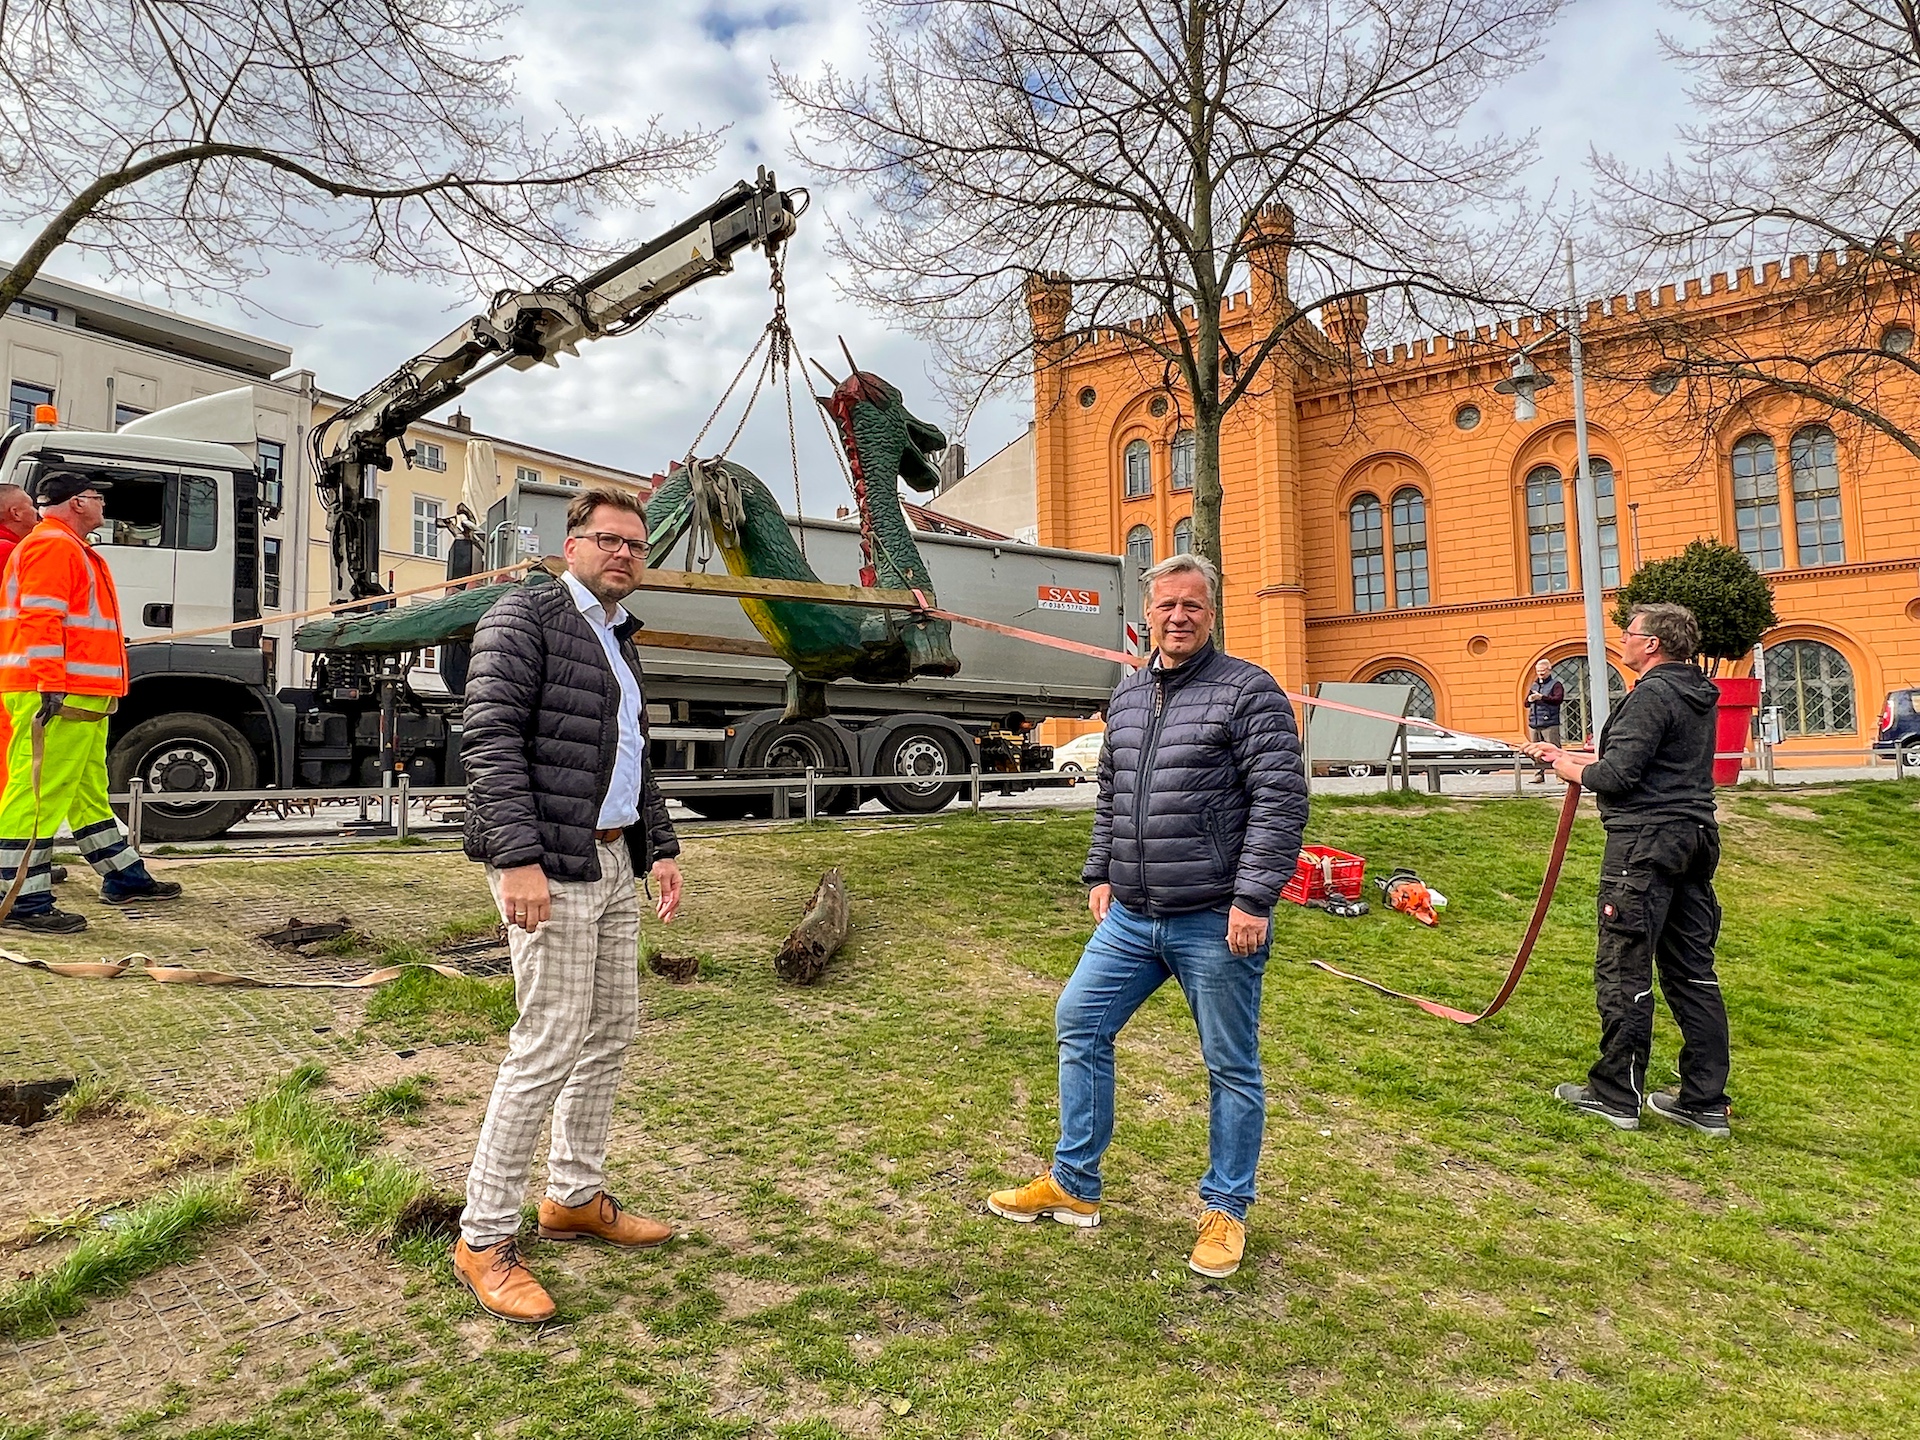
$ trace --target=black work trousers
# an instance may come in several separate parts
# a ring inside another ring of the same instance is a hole
[[[1654,1018],[1653,973],[1657,964],[1661,989],[1681,1032],[1679,1104],[1692,1110],[1726,1107],[1730,1056],[1729,1027],[1713,954],[1723,916],[1711,883],[1721,854],[1717,826],[1687,821],[1608,830],[1598,897],[1599,925],[1595,979],[1602,1030],[1600,1058],[1590,1071],[1589,1086],[1596,1100],[1619,1113],[1637,1113],[1645,1097]]]

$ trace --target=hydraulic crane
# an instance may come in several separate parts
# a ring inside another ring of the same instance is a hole
[[[580,343],[631,331],[695,283],[732,270],[734,256],[758,246],[773,260],[805,210],[806,191],[779,191],[774,176],[762,166],[753,182],[741,181],[703,210],[583,279],[560,276],[532,289],[501,291],[486,313],[469,319],[311,431],[317,489],[329,521],[333,603],[377,597],[387,593],[378,578],[379,475],[394,466],[390,446],[411,424],[459,397],[473,382],[503,366],[524,370],[576,353]]]

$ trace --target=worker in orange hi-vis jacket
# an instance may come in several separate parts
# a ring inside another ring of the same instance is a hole
[[[105,562],[86,541],[104,518],[109,479],[87,470],[59,469],[38,477],[35,490],[43,518],[9,558],[0,581],[0,694],[11,726],[5,786],[0,805],[0,925],[47,933],[75,933],[88,927],[84,916],[55,909],[49,873],[53,839],[66,823],[81,854],[102,878],[101,901],[118,906],[178,898],[181,885],[152,878],[106,801],[106,720],[128,688],[127,655],[113,579]]]

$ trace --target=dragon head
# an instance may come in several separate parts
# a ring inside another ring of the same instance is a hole
[[[946,448],[948,439],[940,428],[908,412],[900,391],[884,378],[856,369],[821,403],[838,424],[843,437],[866,474],[883,473],[890,459],[886,453],[898,444],[898,474],[910,487],[921,492],[934,492],[940,477],[933,457]]]

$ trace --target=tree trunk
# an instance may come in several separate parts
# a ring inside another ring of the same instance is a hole
[[[837,866],[825,873],[808,905],[806,915],[784,941],[774,961],[777,978],[790,983],[811,984],[824,972],[828,959],[843,945],[849,930],[849,902],[841,873]]]

